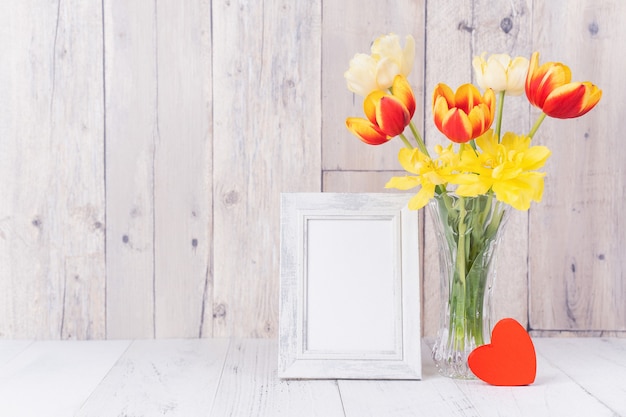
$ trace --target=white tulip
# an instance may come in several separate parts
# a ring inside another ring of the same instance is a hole
[[[490,88],[497,92],[505,91],[507,95],[520,95],[524,92],[526,75],[528,71],[529,63],[528,59],[523,57],[517,57],[513,59],[507,54],[493,54],[485,61],[486,52],[481,55],[474,57],[472,64],[476,73],[477,83],[483,90]]]
[[[411,72],[415,55],[415,39],[410,35],[406,37],[404,49],[401,47],[399,37],[393,33],[376,38],[371,47],[371,55],[363,54],[356,54],[350,62],[350,68],[344,74],[349,90],[364,97],[373,91],[378,90],[386,91],[390,88],[396,75],[400,74],[406,76]]]

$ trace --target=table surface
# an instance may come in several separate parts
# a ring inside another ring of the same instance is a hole
[[[0,416],[15,417],[130,416],[243,416],[349,417],[382,416],[583,416],[587,417],[626,416],[626,338],[535,338],[537,355],[537,378],[533,385],[521,387],[494,387],[479,381],[458,381],[439,376],[430,359],[427,346],[423,347],[423,379],[419,381],[343,380],[280,380],[277,376],[277,340],[256,339],[137,340],[131,341],[0,341]]]

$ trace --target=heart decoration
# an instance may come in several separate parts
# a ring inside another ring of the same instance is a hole
[[[519,322],[511,318],[506,318],[499,321],[492,330],[491,344],[478,347],[471,352],[468,358],[468,365],[474,374],[480,379],[492,385],[503,386],[515,386],[528,385],[534,382],[536,374],[536,355],[533,343],[529,335]]]

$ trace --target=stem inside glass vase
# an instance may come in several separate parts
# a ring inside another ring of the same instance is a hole
[[[439,247],[442,301],[441,324],[433,351],[433,358],[440,373],[447,376],[458,378],[472,378],[473,375],[467,366],[467,357],[474,348],[489,342],[489,338],[491,326],[489,313],[495,268],[493,267],[497,245],[506,220],[509,206],[497,201],[491,193],[474,197],[462,197],[448,191],[437,196],[428,205],[434,223]]]

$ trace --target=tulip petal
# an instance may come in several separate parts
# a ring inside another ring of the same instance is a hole
[[[416,107],[416,103],[414,95],[410,85],[405,77],[401,75],[397,75],[394,80],[392,88],[392,92],[393,96],[397,98],[406,107],[409,112],[409,118],[412,118],[415,112]]]
[[[505,54],[495,54],[490,56],[487,63],[488,65],[488,69],[484,74],[483,83],[484,81],[485,89],[490,88],[498,92],[507,90],[507,72],[508,66],[511,60],[509,56]]]
[[[571,83],[555,88],[545,101],[543,108],[544,113],[551,117],[563,119],[578,117],[590,110],[597,101],[589,108],[586,99],[588,91],[588,86],[582,83]]]
[[[346,121],[347,128],[363,142],[370,145],[379,145],[385,143],[391,138],[387,136],[368,120],[360,118],[348,118]]]
[[[549,62],[539,66],[539,55],[536,51],[531,58],[529,69],[526,82],[526,93],[529,100],[533,105],[543,109],[545,101],[553,90],[570,82],[571,80],[571,70],[565,65],[561,63]]]
[[[506,94],[514,96],[518,96],[524,93],[524,88],[526,76],[528,72],[529,62],[527,58],[523,57],[515,57],[511,63],[507,73],[508,78],[507,83],[507,87]]]
[[[438,97],[433,106],[433,110],[434,122],[437,128],[441,131],[443,131],[443,120],[446,115],[450,109],[445,97],[441,96]]]
[[[580,113],[582,100],[584,93],[584,89],[581,85],[572,90],[570,84],[560,89],[555,89],[553,92],[545,101],[542,109],[544,113],[551,117],[563,119],[575,117]]]
[[[485,103],[474,107],[469,113],[468,118],[472,127],[472,138],[478,137],[489,129],[493,121],[493,116],[490,110]]]
[[[584,115],[586,113],[590,110],[597,105],[602,96],[602,91],[598,87],[593,84],[589,82],[582,82],[587,86],[586,93],[584,99],[583,110],[580,116]]]
[[[537,102],[543,104],[553,90],[570,82],[571,80],[571,70],[566,66],[559,63],[546,63],[539,68],[539,81],[536,88],[535,95]]]
[[[398,99],[392,96],[386,95],[380,98],[380,100],[376,110],[376,119],[378,126],[382,132],[389,136],[393,137],[402,133],[410,121],[409,111],[407,109]]]
[[[407,35],[405,38],[405,46],[402,55],[403,55],[401,73],[402,75],[407,76],[411,72],[415,58],[415,41],[412,35]]]
[[[437,101],[440,97],[444,99],[447,104],[447,108],[454,107],[455,103],[455,95],[451,88],[445,84],[439,83],[435,88],[433,92],[433,96],[432,101],[433,109],[435,106]]]
[[[473,84],[463,84],[456,90],[454,105],[459,109],[468,114],[474,106],[483,101],[479,91]]]
[[[401,70],[396,61],[389,58],[383,58],[378,61],[376,71],[376,80],[379,87],[386,89],[392,86],[394,78]]]
[[[380,100],[385,94],[382,90],[377,90],[370,93],[365,99],[363,103],[363,107],[365,115],[372,123],[376,124],[377,122],[376,116],[377,108],[378,104]]]
[[[364,54],[356,54],[349,63],[350,67],[344,74],[347,84],[349,90],[354,93],[365,97],[372,91],[378,89],[376,82],[376,61],[368,55]]]
[[[483,101],[489,109],[490,113],[491,121],[494,119],[496,110],[496,99],[495,92],[491,89],[487,89],[483,97]],[[491,125],[491,122],[489,122],[489,125]]]
[[[473,128],[467,114],[457,108],[453,108],[443,117],[441,130],[444,135],[454,142],[459,143],[465,143],[472,139],[472,134]]]
[[[530,59],[527,74],[525,87],[527,94],[533,89],[531,85],[533,81],[533,76],[539,65],[539,52],[533,52]]]

